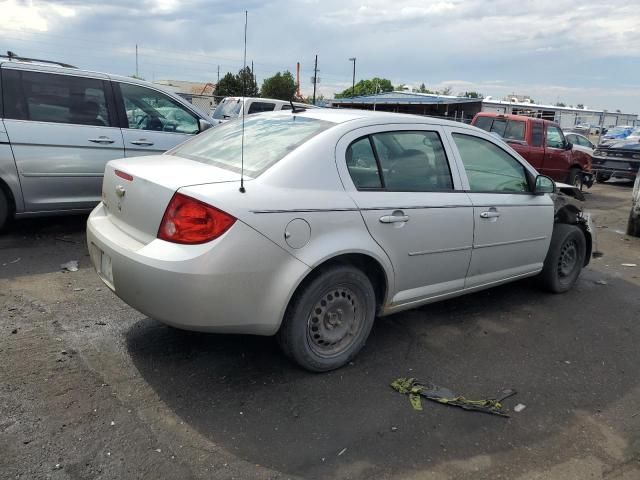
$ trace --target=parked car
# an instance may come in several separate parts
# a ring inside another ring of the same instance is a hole
[[[637,173],[640,166],[640,143],[636,141],[632,142],[626,141],[611,144],[606,147],[598,146],[594,152],[593,163],[593,168],[598,182],[605,182],[612,178],[635,179]]]
[[[283,351],[305,368],[314,371],[330,370],[346,364],[364,346],[376,315],[381,316],[538,274],[543,285],[554,293],[570,290],[590,256],[592,240],[587,214],[555,193],[554,181],[538,172],[507,144],[480,129],[440,119],[360,110],[313,109],[299,113],[279,112],[247,117],[243,127],[238,120],[214,128],[159,157],[113,160],[106,165],[103,202],[89,215],[87,237],[91,260],[103,282],[124,301],[145,314],[170,325],[188,330],[277,336]]]
[[[633,141],[637,142],[640,141],[640,128],[636,127],[632,131],[626,138],[625,140],[629,141]]]
[[[618,141],[625,139],[630,135],[634,128],[630,126],[617,126],[608,130],[601,138],[600,145],[605,145],[615,143]]]
[[[100,201],[102,178],[106,162],[116,158],[162,153],[211,126],[213,120],[179,97],[141,80],[65,67],[41,61],[33,62],[28,59],[5,61],[0,57],[0,78],[2,85],[0,104],[0,228],[12,217],[18,217],[89,211]]]
[[[481,112],[476,115],[472,121],[472,125],[498,135],[540,172],[560,182],[564,182],[582,188],[582,184],[591,187],[595,178],[591,172],[591,154],[581,149],[574,149],[573,144],[566,139],[559,125],[551,121],[516,115],[509,115],[487,112]]]
[[[580,151],[592,156],[595,146],[588,138],[583,135],[575,133],[565,133],[565,139],[573,145],[573,149]]]
[[[274,111],[285,110],[291,110],[291,102],[277,99],[246,97],[225,97],[216,107],[212,114],[213,119],[218,123],[223,123],[241,116],[243,105],[245,109],[245,115]],[[317,107],[298,102],[293,102],[294,107],[298,107],[308,109]]]

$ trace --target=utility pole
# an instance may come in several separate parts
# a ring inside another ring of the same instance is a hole
[[[218,64],[217,69],[217,83],[219,83],[220,79],[220,67]]]
[[[351,97],[353,98],[355,95],[355,81],[356,63],[356,57],[348,58],[350,59],[348,60],[353,62],[353,67],[352,86],[352,93]]]
[[[314,68],[313,83],[313,98],[312,102],[315,106],[316,98],[316,94],[317,76],[318,70],[317,66],[318,56],[316,53],[315,58]]]
[[[138,46],[136,43],[135,48],[135,58],[136,70],[135,68],[136,73],[136,77],[139,77],[138,64]]]

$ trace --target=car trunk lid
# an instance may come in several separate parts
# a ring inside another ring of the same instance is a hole
[[[137,240],[145,244],[150,242],[157,237],[158,229],[166,208],[174,193],[181,187],[204,184],[239,181],[240,175],[235,172],[183,158],[170,155],[160,155],[133,159],[114,160],[108,163],[105,170],[102,193],[102,200],[106,207],[112,222],[119,228]]]

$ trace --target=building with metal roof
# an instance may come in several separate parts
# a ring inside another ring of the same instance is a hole
[[[369,109],[392,112],[425,115],[469,122],[475,114],[482,110],[482,99],[399,91],[394,91],[371,95],[329,100],[329,106],[341,108]]]

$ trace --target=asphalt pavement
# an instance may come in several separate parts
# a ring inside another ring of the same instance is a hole
[[[627,182],[596,185],[585,196],[598,226],[598,250],[604,253],[584,271],[575,290],[561,296],[542,293],[531,279],[377,320],[368,343],[352,364],[328,374],[309,374],[284,359],[272,338],[191,333],[170,328],[131,309],[104,287],[90,267],[84,239],[85,216],[22,220],[0,236],[0,466],[3,478],[195,478],[498,479],[640,479],[640,240],[623,235],[632,190]],[[407,397],[392,390],[389,383],[401,376],[430,381],[470,398],[490,398],[510,387],[518,393],[504,402],[511,415],[509,419],[424,401],[422,412],[414,411]],[[60,265],[70,260],[79,260],[77,272],[62,272]],[[517,404],[526,406],[519,413],[512,410]]]

